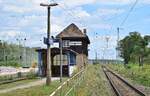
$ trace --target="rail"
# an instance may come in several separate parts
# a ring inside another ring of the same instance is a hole
[[[76,74],[75,75],[64,82],[52,93],[51,92],[50,96],[71,96],[69,95],[73,96],[71,95],[76,96],[78,89],[78,88],[83,80],[84,80],[84,73],[85,69],[82,69],[81,71]]]
[[[129,83],[127,81],[118,75],[111,70],[107,69],[105,66],[102,66],[103,67],[103,70],[106,76],[107,77],[115,93],[117,96],[122,96],[117,87],[115,86],[107,72],[109,72],[112,73],[113,75],[116,76],[118,79],[125,83],[126,85],[129,86],[130,88],[133,89],[135,92],[138,93],[140,96],[147,96],[142,91],[139,90]],[[106,71],[108,71],[106,72]]]

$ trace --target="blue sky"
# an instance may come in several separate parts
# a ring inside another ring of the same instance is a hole
[[[26,46],[35,47],[46,47],[41,40],[43,40],[43,37],[46,37],[46,31],[47,9],[39,6],[41,2],[49,3],[55,1],[60,5],[52,9],[51,19],[52,25],[52,30],[51,28],[52,34],[50,35],[56,35],[61,31],[67,26],[72,23],[74,23],[81,29],[87,28],[88,32],[88,35],[91,41],[89,48],[90,49],[89,54],[89,58],[95,58],[95,51],[97,51],[99,60],[101,58],[116,59],[116,51],[115,51],[117,35],[117,27],[121,27],[120,34],[121,38],[125,37],[130,32],[137,31],[144,35],[150,35],[149,29],[150,29],[149,25],[150,21],[150,0],[139,0],[136,6],[123,26],[119,26],[124,19],[128,13],[132,5],[134,4],[135,0],[0,0],[0,36],[0,40],[4,40],[10,43],[17,43],[16,38],[22,39],[27,37],[27,41],[22,41],[22,45],[25,42]],[[108,45],[107,49],[106,37],[110,38]],[[103,54],[105,55],[103,58]]]

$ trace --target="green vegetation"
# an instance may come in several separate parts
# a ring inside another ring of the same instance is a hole
[[[39,86],[31,87],[32,88],[21,89],[14,91],[2,94],[0,94],[0,96],[48,96],[60,85],[59,81],[53,81],[50,86],[43,85]]]
[[[82,84],[78,87],[79,89],[77,91],[77,96],[112,96],[112,95],[107,84],[108,84],[108,83],[105,77],[104,73],[103,73],[100,65],[89,65],[85,73],[84,81],[80,83]]]
[[[37,74],[34,73],[36,72],[29,72],[29,74],[28,72],[26,77],[29,79],[33,79],[37,78]]]
[[[79,84],[70,92],[69,96],[112,96],[113,93],[109,90],[112,90],[110,89],[106,78],[105,77],[105,76],[102,70],[100,65],[89,65],[85,71],[84,75],[83,73],[84,79],[74,78],[73,81],[67,83],[66,87],[63,87],[62,91],[62,95],[63,94],[67,92],[64,90],[69,90],[75,83],[74,81],[78,80],[81,81],[80,84]],[[0,94],[0,96],[48,96],[61,84],[63,84],[58,81],[53,81],[50,86],[46,86],[44,85],[32,87],[30,88],[22,89],[10,92],[4,94]],[[67,80],[65,79],[67,78],[63,79],[63,81]],[[58,95],[60,95],[59,92]],[[11,84],[10,86],[12,86]]]
[[[138,84],[150,87],[150,65],[145,64],[145,65],[142,66],[144,67],[140,67],[136,64],[128,64],[125,68],[124,65],[120,64],[111,64],[113,65],[108,65],[110,69],[111,68],[112,69],[123,76],[123,77],[128,78],[134,83],[138,83]]]
[[[23,80],[11,83],[5,84],[0,85],[0,90],[5,89],[6,89],[18,86],[19,85],[23,85],[28,83],[31,82],[37,81],[39,79],[29,79],[27,80]]]
[[[9,44],[6,42],[4,42],[0,41],[0,55],[1,53],[0,58],[0,66],[7,66],[22,67],[28,67],[32,65],[32,64],[37,62],[37,56],[38,56],[34,49],[33,48],[25,47],[21,46],[23,45]]]
[[[51,82],[50,86],[46,86],[45,84],[43,85],[38,85],[33,87],[22,89],[20,89],[13,91],[5,93],[0,93],[0,96],[48,96],[65,81],[69,78],[63,78],[62,81],[63,81],[61,84],[59,80],[53,81]],[[1,84],[0,89],[5,89],[6,86],[6,89],[18,86],[18,85],[22,85],[27,84],[31,82],[37,81],[39,79],[32,79],[28,80],[25,80],[12,83],[4,85],[2,85]]]
[[[119,41],[119,45],[117,49],[120,51],[120,58],[121,56],[124,60],[124,63],[127,64],[130,62],[134,63],[136,63],[134,64],[139,63],[139,66],[141,66],[145,63],[150,62],[150,60],[147,58],[150,58],[150,48],[148,48],[148,44],[150,43],[150,36],[147,36],[149,35],[143,37],[139,34],[141,33],[136,32],[132,32],[128,35],[130,36],[127,36],[123,39]]]
[[[11,80],[15,80],[21,78],[34,79],[35,79],[37,78],[37,74],[33,71],[29,71],[31,72],[23,73],[19,72],[15,74],[11,74],[2,76],[0,76],[0,82],[10,81]]]

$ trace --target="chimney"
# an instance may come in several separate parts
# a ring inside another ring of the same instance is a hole
[[[86,35],[87,34],[87,30],[85,29],[83,29],[83,33]]]

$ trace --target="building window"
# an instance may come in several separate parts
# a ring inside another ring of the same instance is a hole
[[[55,56],[54,57],[54,64],[52,65],[60,65],[60,54]],[[68,65],[68,60],[67,55],[62,55],[62,65]]]
[[[82,42],[80,41],[70,41],[69,44],[71,46],[81,46],[82,44]]]
[[[67,40],[64,40],[63,43],[63,47],[70,47],[69,42],[71,41]]]

